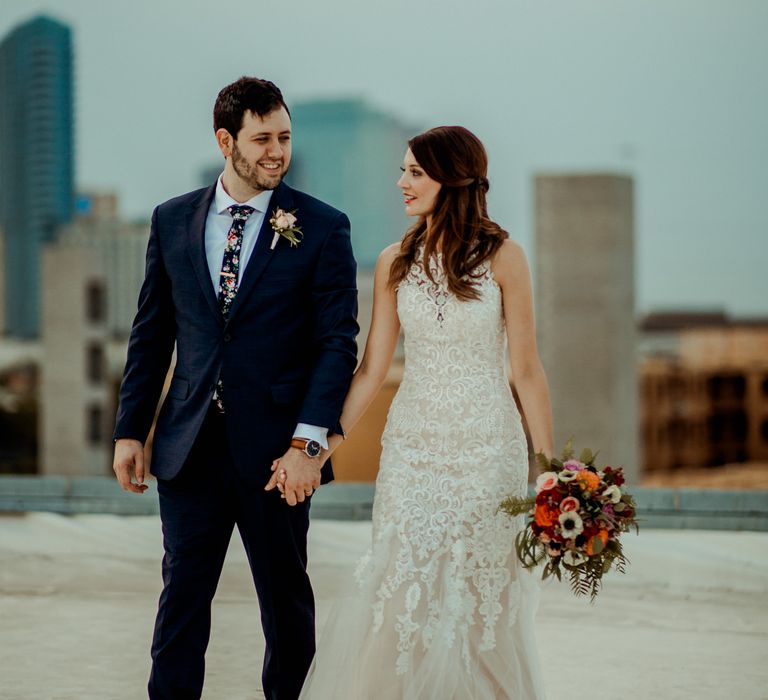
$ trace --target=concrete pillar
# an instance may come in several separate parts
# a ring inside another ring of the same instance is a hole
[[[608,175],[543,175],[535,178],[535,262],[537,329],[539,348],[552,393],[556,447],[558,451],[570,435],[574,434],[574,447],[600,450],[598,464],[623,465],[630,481],[639,477],[638,432],[638,390],[636,376],[636,332],[634,303],[633,182],[628,176]]]

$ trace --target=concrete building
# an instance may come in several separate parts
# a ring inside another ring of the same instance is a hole
[[[106,301],[107,305],[106,324],[108,335],[113,339],[127,339],[136,312],[138,295],[144,275],[146,249],[149,233],[149,223],[127,223],[119,219],[117,197],[111,193],[83,193],[78,196],[78,214],[71,224],[64,228],[53,247],[60,249],[72,247],[80,249],[95,249],[98,253],[101,267],[107,280]]]
[[[641,401],[641,427],[644,469],[648,473],[695,467],[710,467],[742,462],[768,461],[768,319],[732,320],[723,315],[677,314],[655,314],[644,318],[640,326],[645,349],[659,346],[658,337],[664,337],[665,352],[645,351],[640,363]]]
[[[122,372],[126,345],[144,272],[144,261],[149,225],[125,224],[113,217],[117,207],[108,206],[109,198],[95,197],[87,214],[63,229],[56,241],[45,248],[43,254],[43,315],[42,324],[43,366],[40,396],[40,474],[106,474],[110,470],[112,450],[111,436],[116,406],[116,384]],[[103,220],[95,213],[100,211],[104,214]]]
[[[401,237],[409,224],[403,210],[402,199],[395,185],[408,139],[416,133],[393,117],[373,109],[360,99],[318,100],[299,103],[291,107],[294,138],[292,165],[287,180],[290,184],[339,208],[349,215],[352,226],[352,243],[360,267],[373,267],[380,250]]]
[[[73,68],[71,32],[68,26],[50,18],[39,16],[19,26],[8,34],[0,44],[0,201],[0,225],[5,229],[5,331],[11,335],[30,338],[38,336],[40,320],[40,258],[42,246],[53,239],[58,228],[69,221],[72,216],[74,167]]]
[[[39,474],[93,475],[106,474],[109,464],[109,442],[107,409],[109,404],[109,386],[106,374],[107,313],[106,308],[107,280],[99,251],[94,248],[59,244],[45,248],[42,257],[43,290],[42,301],[42,323],[43,369],[40,389]]]
[[[588,447],[601,452],[598,461],[602,464],[622,465],[633,482],[639,473],[637,417],[636,334],[634,310],[633,185],[630,177],[609,174],[597,175],[542,175],[535,178],[535,265],[538,344],[551,389],[556,452],[572,434],[576,448]]]

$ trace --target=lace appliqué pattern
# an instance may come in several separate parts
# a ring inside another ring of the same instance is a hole
[[[512,520],[496,511],[501,494],[525,494],[528,470],[527,443],[506,375],[506,339],[500,290],[486,262],[477,281],[480,299],[460,302],[448,290],[438,256],[433,262],[434,284],[417,263],[397,289],[397,309],[405,336],[405,368],[401,385],[391,407],[382,440],[383,448],[373,515],[373,544],[355,572],[359,585],[373,590],[372,633],[391,635],[397,648],[396,674],[407,674],[414,660],[438,643],[457,650],[468,671],[472,654],[496,648],[499,636],[515,625],[520,597],[519,569],[515,559],[514,540],[523,518]]]

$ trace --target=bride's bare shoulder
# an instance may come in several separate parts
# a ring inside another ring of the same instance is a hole
[[[521,245],[513,240],[507,239],[502,244],[496,252],[492,261],[492,273],[495,279],[501,284],[513,284],[521,279],[523,275],[527,278],[528,274],[528,264],[525,252]]]
[[[377,262],[377,266],[387,270],[389,269],[392,263],[399,254],[401,250],[401,244],[399,241],[392,244],[383,249],[379,255]]]

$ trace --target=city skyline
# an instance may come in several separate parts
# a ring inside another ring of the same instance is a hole
[[[762,200],[768,179],[768,149],[762,125],[768,118],[768,92],[760,75],[768,54],[763,37],[768,26],[768,7],[758,2],[675,3],[588,2],[539,6],[488,0],[439,13],[437,3],[416,6],[397,1],[386,8],[363,7],[346,0],[334,0],[321,8],[305,1],[285,3],[266,31],[256,29],[265,12],[237,0],[226,0],[217,14],[232,23],[213,27],[208,6],[201,3],[138,3],[95,8],[83,0],[52,0],[44,5],[8,0],[0,12],[0,37],[39,10],[73,25],[77,72],[78,188],[118,190],[127,218],[147,218],[156,203],[197,186],[198,171],[217,157],[209,117],[218,88],[243,73],[262,74],[280,83],[290,104],[317,97],[360,96],[368,103],[411,124],[462,123],[477,132],[487,145],[491,162],[490,212],[532,255],[533,177],[541,173],[578,172],[630,174],[636,182],[638,313],[661,308],[723,308],[736,316],[768,313],[768,278],[763,271],[768,252],[768,212]],[[398,195],[392,173],[392,198]]]
[[[67,25],[47,17],[34,17],[0,39],[0,153],[0,226],[4,231],[4,330],[13,336],[31,338],[38,336],[40,325],[41,250],[44,244],[54,239],[57,229],[71,219],[74,202],[74,151],[72,42],[70,29]]]

